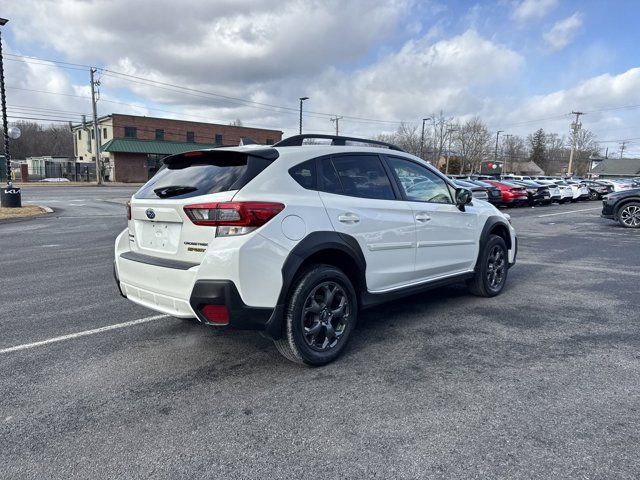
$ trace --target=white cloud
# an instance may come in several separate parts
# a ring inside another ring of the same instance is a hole
[[[324,112],[346,116],[339,124],[344,134],[370,136],[396,128],[397,124],[366,121],[350,117],[413,122],[439,111],[462,118],[479,115],[493,127],[522,135],[541,127],[551,131],[568,132],[569,117],[555,118],[574,110],[593,111],[605,106],[640,103],[640,69],[588,79],[574,87],[532,97],[508,97],[502,92],[520,81],[526,58],[519,52],[473,30],[452,34],[442,23],[423,21],[422,34],[405,31],[406,20],[417,21],[411,17],[411,0],[387,0],[371,6],[368,0],[341,2],[337,0],[292,0],[282,3],[271,0],[143,1],[127,3],[123,0],[104,2],[25,0],[11,4],[12,40],[6,51],[34,54],[41,48],[58,53],[42,55],[68,61],[103,64],[114,70],[178,85],[287,108],[242,104],[216,97],[139,84],[103,75],[98,113],[133,113],[225,123],[240,117],[245,125],[283,129],[287,135],[297,131],[299,95],[311,96],[305,104],[305,129],[326,133],[334,128],[327,116],[312,112]],[[6,62],[8,85],[59,93],[54,95],[9,89],[9,104],[56,109],[75,118],[91,111],[88,99],[66,95],[88,95],[86,73],[10,61]],[[638,109],[585,114],[584,124],[604,131],[638,125]],[[518,2],[520,19],[534,18],[556,5],[547,1],[531,14],[532,1]],[[136,107],[107,101],[142,104]],[[559,44],[560,32],[551,41]]]
[[[556,0],[523,0],[515,3],[512,15],[516,20],[523,22],[544,17],[557,5],[558,1]]]
[[[510,133],[524,134],[541,127],[548,131],[564,133],[568,133],[571,120],[570,112],[579,110],[587,114],[582,118],[583,126],[595,132],[602,139],[609,138],[612,131],[630,129],[629,125],[638,125],[638,110],[633,108],[612,109],[612,107],[640,104],[640,68],[632,68],[617,75],[607,74],[596,76],[585,80],[574,87],[523,99],[512,103],[505,99],[492,99],[480,115],[496,128],[508,127]],[[532,120],[539,120],[526,123]]]
[[[555,23],[551,29],[543,34],[543,38],[552,51],[557,51],[561,50],[569,44],[574,38],[583,23],[582,16],[579,12],[573,13],[573,15]]]

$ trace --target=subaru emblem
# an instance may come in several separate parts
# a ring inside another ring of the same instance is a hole
[[[154,210],[150,208],[149,207],[146,211],[146,216],[150,219],[154,219],[156,215],[155,214]]]

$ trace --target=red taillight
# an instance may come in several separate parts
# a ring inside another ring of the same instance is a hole
[[[132,216],[131,211],[131,204],[128,200],[126,203],[127,219],[130,220],[131,220]]]
[[[197,225],[206,226],[256,227],[262,226],[284,209],[284,205],[280,203],[266,202],[225,202],[221,203],[211,203],[188,205],[184,207],[184,211],[192,222]]]
[[[219,325],[225,325],[229,323],[229,315],[227,307],[224,305],[206,305],[201,308],[201,312],[208,322]]]

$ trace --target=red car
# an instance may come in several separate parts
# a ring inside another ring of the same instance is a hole
[[[527,204],[528,198],[526,187],[505,181],[483,180],[483,181],[499,188],[502,195],[501,205],[512,206],[516,205],[517,206]]]

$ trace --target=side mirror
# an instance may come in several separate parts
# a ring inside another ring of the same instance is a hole
[[[472,192],[465,188],[456,188],[456,205],[461,211],[465,211],[465,206],[471,203],[472,199]]]

